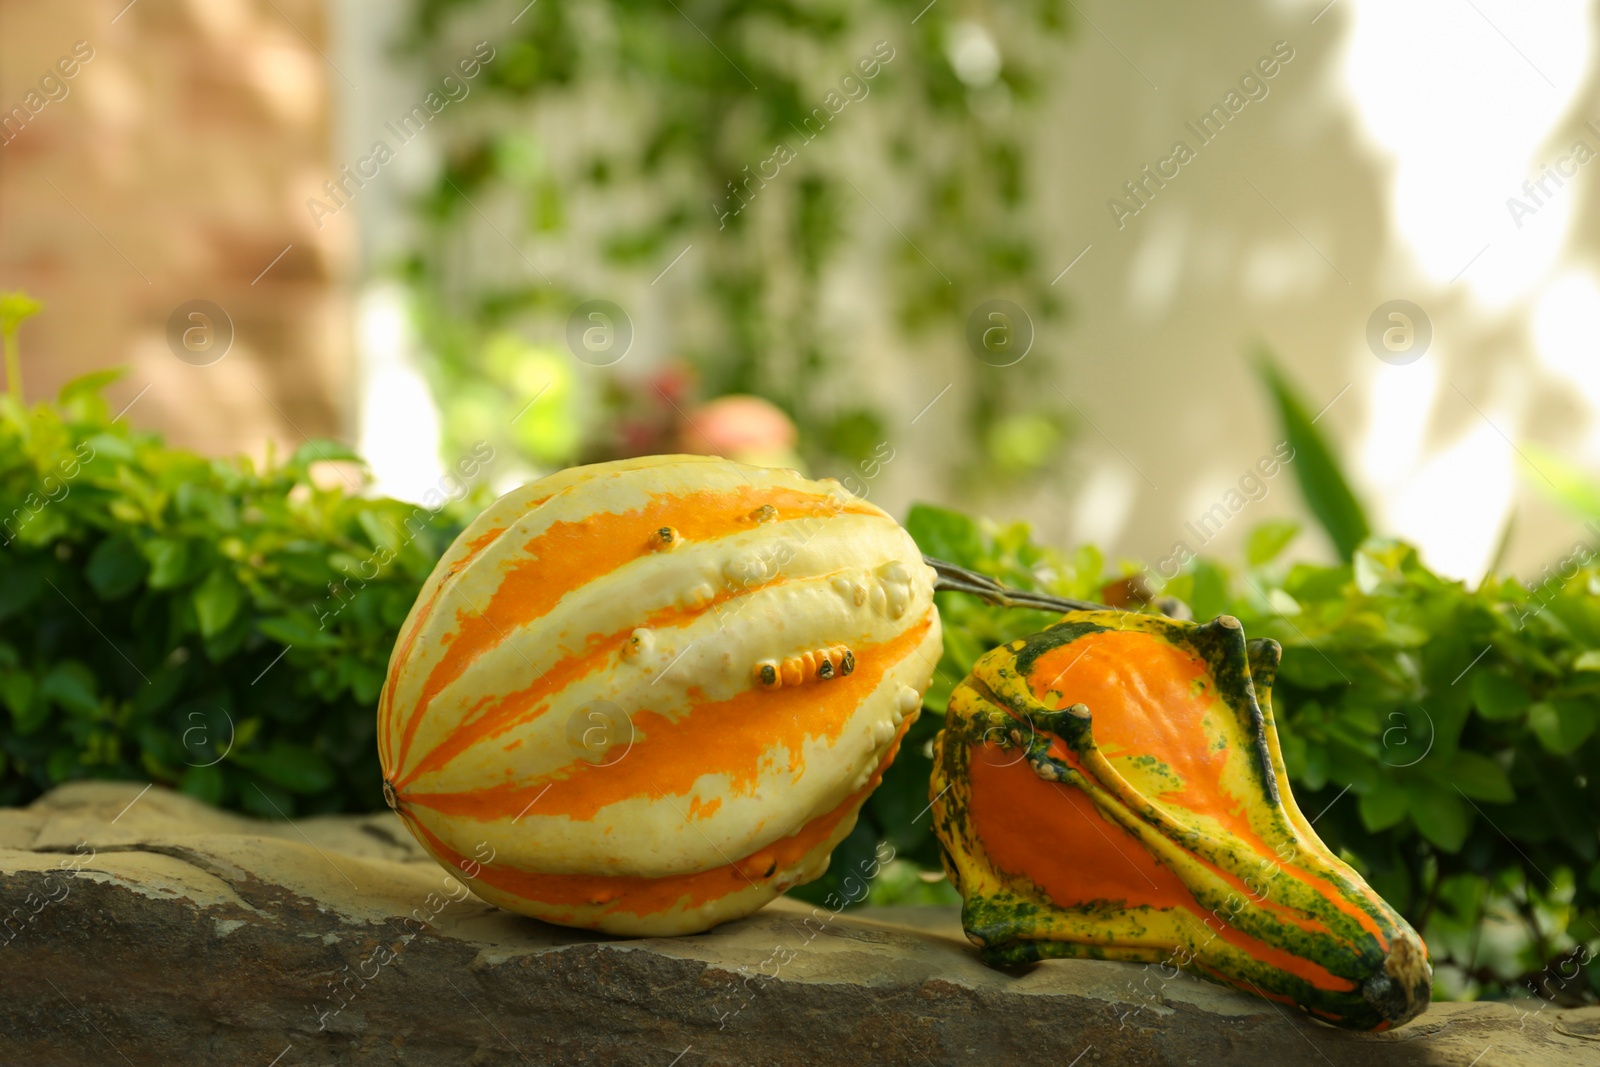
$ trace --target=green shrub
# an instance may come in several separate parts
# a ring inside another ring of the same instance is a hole
[[[0,399],[0,716],[0,803],[19,804],[56,784],[78,778],[133,778],[171,785],[211,802],[267,815],[372,809],[382,804],[373,715],[394,638],[422,582],[464,521],[463,482],[454,482],[426,507],[353,495],[326,462],[357,459],[334,441],[309,441],[285,461],[258,471],[248,459],[214,460],[165,446],[159,438],[111,417],[100,391],[116,373],[91,375],[65,387],[56,405],[23,406],[11,395]],[[484,457],[481,452],[461,470],[469,478]]]

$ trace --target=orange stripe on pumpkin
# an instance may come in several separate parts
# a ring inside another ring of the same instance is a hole
[[[464,565],[490,544],[503,534],[508,527],[504,525],[493,527],[477,537],[470,540],[466,543],[466,551],[457,566]],[[523,514],[536,509],[551,498],[546,496],[529,502]]]
[[[504,532],[507,526],[496,526],[467,542],[462,556],[430,591],[424,607],[415,614],[412,624],[401,637],[392,658],[395,663],[404,662],[409,655],[416,638],[430,616],[435,604],[445,591],[445,587],[452,577]],[[380,699],[379,720],[385,723],[391,736],[399,724],[395,721],[392,688],[387,679]],[[547,495],[536,500],[529,501],[524,511],[535,509],[548,501],[551,497]],[[382,754],[385,776],[389,777],[389,760],[392,754],[385,750]]]
[[[398,791],[429,771],[438,769],[472,746],[528,722],[548,707],[548,699],[578,680],[607,665],[627,643],[635,629],[642,627],[658,631],[686,627],[706,611],[743,596],[785,584],[791,579],[779,577],[767,582],[723,591],[698,608],[666,607],[627,628],[602,635],[591,635],[581,652],[559,661],[524,688],[507,694],[485,696],[459,725],[413,767],[394,781]]]
[[[725,491],[706,490],[653,497],[646,506],[626,512],[597,512],[575,521],[557,521],[521,547],[486,606],[456,612],[454,636],[446,636],[447,650],[428,675],[403,731],[397,763],[403,765],[428,706],[444,688],[461,676],[476,658],[505,640],[508,633],[549,613],[566,594],[608,574],[644,553],[650,534],[665,525],[675,526],[683,538],[693,541],[713,540],[749,527],[751,512],[763,504],[775,507],[779,521],[844,513],[882,515],[876,507],[838,502],[835,498],[779,487],[751,486]]]
[[[692,798],[687,811],[687,818],[702,820],[712,817],[719,810],[722,804],[722,798],[715,797],[704,803],[698,795]]]
[[[898,751],[900,739],[910,724],[909,718],[867,784],[833,809],[812,820],[794,834],[774,842],[730,864],[690,874],[660,878],[541,873],[494,865],[482,865],[478,879],[499,891],[550,907],[606,905],[605,912],[642,916],[662,913],[680,905],[686,910],[703,907],[731,893],[758,886],[767,869],[784,869],[798,862],[829,838],[843,819],[855,811],[876,786]],[[407,819],[439,860],[461,871],[470,863],[422,825],[421,821]],[[574,913],[557,921],[593,927],[599,919],[580,921]]]
[[[775,760],[780,747],[789,753],[789,768],[797,780],[803,767],[803,743],[819,738],[833,741],[891,667],[915,652],[933,624],[932,614],[893,639],[859,649],[854,673],[823,682],[774,690],[752,688],[724,701],[699,704],[678,719],[643,709],[631,715],[636,738],[630,751],[616,762],[600,765],[577,759],[562,770],[526,783],[497,783],[474,791],[408,794],[404,801],[448,815],[487,821],[513,817],[548,786],[555,784],[539,810],[543,816],[563,815],[576,820],[593,820],[604,807],[644,795],[690,795],[702,774],[722,772],[729,776],[729,794],[754,792],[764,765]],[[699,690],[689,689],[691,700]]]
[[[398,732],[399,721],[394,706],[394,691],[398,675],[392,672],[386,678],[380,701],[379,721],[384,724],[381,760],[385,778],[390,778],[401,760],[401,754],[392,752],[392,740]],[[448,577],[429,590],[425,604],[415,614],[411,625],[401,637],[391,657],[392,663],[404,663],[409,656],[416,639],[431,613],[435,604],[445,591]]]

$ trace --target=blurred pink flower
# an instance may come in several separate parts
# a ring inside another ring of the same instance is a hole
[[[751,395],[728,395],[709,401],[690,411],[679,428],[679,446],[685,453],[721,455],[730,459],[762,466],[779,466],[799,469],[800,462],[794,450],[798,436],[794,424],[782,410],[767,400]]]

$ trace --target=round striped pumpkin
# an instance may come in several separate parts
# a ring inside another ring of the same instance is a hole
[[[406,621],[392,655],[377,717],[386,796],[424,847],[489,903],[556,923],[635,935],[688,934],[752,912],[794,885],[819,877],[917,715],[942,645],[931,571],[911,538],[886,513],[833,483],[707,457],[660,456],[568,469],[506,494],[473,522],[439,561]]]

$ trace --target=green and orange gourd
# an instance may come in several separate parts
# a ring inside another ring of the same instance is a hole
[[[1325,1022],[1348,1028],[1377,1031],[1406,1022],[1427,1007],[1431,975],[1425,947],[1409,925],[1319,840],[1289,791],[1270,702],[1281,649],[1271,640],[1246,641],[1239,621],[1225,615],[1205,624],[1118,611],[1079,611],[1036,634],[985,653],[950,699],[945,727],[936,740],[931,804],[948,874],[964,897],[963,926],[986,962],[1003,968],[1061,956],[1159,963],[1299,1007]]]

